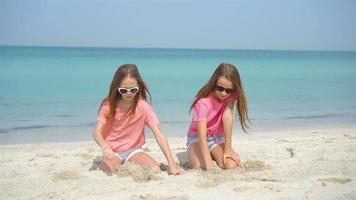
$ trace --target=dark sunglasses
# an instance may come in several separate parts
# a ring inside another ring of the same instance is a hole
[[[221,92],[225,91],[227,94],[231,94],[231,93],[235,92],[235,89],[227,88],[225,88],[221,86],[215,85],[215,89],[220,92]]]
[[[133,94],[135,94],[139,91],[139,87],[134,87],[130,88],[118,88],[118,92],[121,94],[127,94],[129,92]]]

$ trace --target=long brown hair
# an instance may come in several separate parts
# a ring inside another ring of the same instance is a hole
[[[246,128],[248,128],[247,122],[249,122],[247,103],[247,100],[245,96],[242,83],[240,77],[240,75],[237,69],[234,65],[226,63],[221,63],[218,67],[213,74],[209,81],[201,88],[197,94],[195,99],[192,104],[190,108],[190,112],[191,111],[199,99],[207,97],[214,90],[217,80],[221,77],[223,77],[229,80],[233,85],[236,92],[235,93],[237,96],[237,113],[239,117],[239,120],[242,130],[247,133]]]
[[[120,100],[121,100],[122,96],[118,91],[118,88],[121,84],[123,80],[124,79],[128,77],[136,79],[138,83],[139,91],[135,96],[134,102],[133,104],[125,116],[130,118],[131,117],[135,114],[136,107],[140,98],[141,99],[147,101],[147,97],[149,96],[151,102],[151,96],[148,89],[146,85],[142,79],[140,74],[135,64],[125,64],[123,65],[122,65],[117,69],[112,81],[108,95],[102,102],[100,107],[100,109],[103,104],[109,103],[110,107],[110,110],[108,118],[111,120],[115,119],[116,109]]]

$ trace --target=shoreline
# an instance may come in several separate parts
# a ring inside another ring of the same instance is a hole
[[[356,164],[356,126],[346,129],[311,129],[307,131],[292,130],[287,133],[253,134],[255,135],[239,134],[233,136],[233,146],[241,156],[241,167],[234,170],[226,170],[214,169],[207,172],[199,170],[186,169],[187,161],[185,137],[167,137],[175,161],[181,164],[185,173],[181,176],[169,176],[165,171],[158,174],[151,174],[143,169],[130,164],[126,164],[119,167],[117,173],[110,176],[97,169],[101,154],[100,149],[93,141],[88,141],[57,143],[44,143],[0,145],[0,151],[2,155],[0,159],[0,186],[3,191],[0,195],[0,199],[124,199],[136,200],[151,199],[166,200],[217,199],[223,197],[228,200],[237,199],[304,199],[356,199],[356,172],[354,168]],[[166,161],[156,142],[153,138],[147,138],[144,150],[158,162],[166,165]]]
[[[31,132],[25,131],[20,131],[8,133],[0,133],[0,146],[5,145],[25,144],[48,143],[56,143],[79,142],[88,142],[93,141],[92,136],[93,127],[75,127],[52,129],[42,128],[44,129],[31,130]],[[338,125],[316,126],[308,126],[296,128],[297,127],[286,128],[288,127],[277,127],[273,129],[257,130],[252,129],[245,133],[238,127],[233,127],[233,136],[238,137],[246,135],[249,136],[257,135],[263,137],[272,137],[276,135],[286,136],[295,134],[299,135],[302,133],[306,135],[314,133],[322,132],[323,133],[339,131],[350,132],[356,132],[356,125],[350,124],[336,124]],[[173,137],[186,138],[186,129],[181,128],[181,126],[177,127],[165,124],[160,126],[162,131],[167,138]],[[146,127],[145,132],[146,138],[153,138],[153,134],[152,134],[150,129]]]

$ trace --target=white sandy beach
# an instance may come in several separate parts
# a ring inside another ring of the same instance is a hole
[[[242,166],[238,169],[226,171],[216,169],[206,172],[198,170],[190,170],[185,167],[187,162],[185,138],[168,138],[174,158],[184,167],[184,175],[178,176],[170,176],[165,172],[155,174],[129,163],[118,168],[117,174],[108,175],[96,168],[98,164],[101,154],[97,145],[93,142],[57,143],[49,143],[17,145],[0,145],[0,199],[102,199],[124,199],[141,200],[146,199],[169,200],[210,199],[324,199],[356,199],[356,127],[321,130],[309,130],[254,134],[250,135],[242,134],[234,135],[233,147],[240,153]],[[167,164],[158,146],[153,139],[148,139],[144,149],[159,162]]]

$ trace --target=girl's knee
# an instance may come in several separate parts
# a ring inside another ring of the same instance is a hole
[[[227,161],[226,161],[224,165],[224,168],[222,169],[228,169],[226,170],[230,169],[234,169],[238,167],[237,163],[233,161],[229,161],[231,160]]]
[[[219,168],[224,169],[225,169],[225,164],[221,162],[216,162]]]
[[[157,165],[150,166],[150,169],[155,173],[157,173],[161,172],[161,171],[160,167],[156,164]]]
[[[102,159],[100,164],[99,167],[102,171],[107,172],[112,172],[116,171],[116,168],[120,165],[121,161],[118,158],[114,157],[114,158],[110,160],[106,158],[104,158]]]

